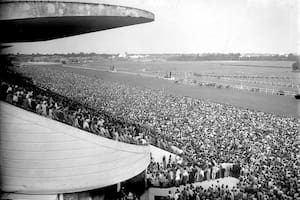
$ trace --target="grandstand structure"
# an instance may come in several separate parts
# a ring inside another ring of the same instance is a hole
[[[0,2],[0,25],[3,32],[0,42],[4,43],[13,42],[23,42],[42,41],[92,32],[132,25],[150,22],[154,20],[154,15],[150,12],[143,10],[120,6],[94,3],[92,2],[88,3],[83,1],[79,2],[62,1],[58,0],[42,1],[33,0],[29,1],[21,0],[6,0]]]
[[[77,193],[119,184],[144,172],[150,161],[150,145],[142,145],[128,144],[97,136],[87,132],[38,115],[4,102],[0,101],[1,112],[0,116],[1,124],[1,149],[0,153],[1,165],[1,185],[2,199],[66,199],[65,193]],[[154,21],[154,15],[150,12],[134,8],[94,3],[54,1],[33,1],[9,0],[0,2],[0,24],[2,31],[1,43],[42,41],[97,31]]]

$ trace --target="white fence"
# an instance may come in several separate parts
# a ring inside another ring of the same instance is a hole
[[[298,93],[294,91],[281,90],[266,88],[258,88],[246,86],[236,85],[235,85],[231,87],[234,89],[241,90],[245,90],[253,92],[258,92],[262,93],[278,95],[290,96],[294,96]]]
[[[226,85],[224,84],[220,84],[213,82],[203,81],[187,79],[182,79],[181,81],[179,80],[178,82],[186,84],[201,86],[217,88],[229,88],[239,90],[244,90],[252,92],[256,92],[268,94],[277,95],[292,96],[294,96],[298,93],[295,91],[283,90],[271,88],[254,87],[243,85],[234,85],[230,84]]]

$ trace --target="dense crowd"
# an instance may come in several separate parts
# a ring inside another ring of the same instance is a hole
[[[115,140],[133,144],[147,144],[146,140],[148,136],[144,136],[134,124],[122,122],[113,118],[90,109],[83,105],[79,104],[74,105],[72,101],[66,98],[48,92],[44,92],[33,86],[29,88],[27,87],[11,84],[1,81],[1,99],[17,106],[36,113],[45,117],[59,121],[104,137]]]
[[[151,162],[147,169],[147,178],[146,176],[148,186],[157,187],[177,187],[181,185],[185,185],[208,180],[212,180],[226,177],[230,176],[232,177],[239,178],[241,172],[240,166],[235,164],[229,163],[224,163],[220,164],[214,163],[208,163],[205,167],[190,163],[183,162],[182,160],[178,160],[172,159],[170,154],[170,156],[167,160],[164,155],[162,162],[155,162],[151,157]]]
[[[194,186],[192,185],[186,186],[182,189],[177,188],[174,193],[171,191],[168,192],[168,196],[165,198],[168,200],[234,200],[255,199],[264,199],[263,196],[259,195],[258,194],[258,198],[254,197],[256,196],[252,194],[249,195],[242,190],[241,190],[237,187],[230,188],[226,185],[222,184],[222,185],[217,184],[213,185],[213,184],[206,189],[201,186]]]
[[[97,110],[104,111],[129,123],[134,123],[140,126],[142,135],[147,136],[150,143],[169,151],[171,146],[175,146],[183,150],[182,156],[189,165],[183,166],[182,173],[191,172],[189,167],[196,164],[202,169],[207,169],[210,163],[228,163],[233,163],[241,168],[240,184],[238,190],[243,192],[248,199],[299,199],[300,187],[299,178],[300,166],[298,137],[299,119],[290,117],[285,117],[241,108],[229,105],[210,102],[188,97],[176,96],[167,94],[163,91],[129,86],[114,82],[105,81],[95,77],[87,76],[60,70],[56,70],[43,67],[39,68],[25,67],[18,70],[33,79],[36,85],[75,100]],[[187,182],[191,179],[180,180],[181,184]]]

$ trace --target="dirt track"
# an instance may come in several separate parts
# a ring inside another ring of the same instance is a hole
[[[130,85],[130,86],[143,87],[154,89],[163,89],[167,93],[171,94],[178,95],[188,96],[196,98],[203,99],[215,102],[229,104],[240,107],[252,109],[269,113],[273,113],[279,115],[299,117],[300,109],[300,101],[292,97],[284,96],[268,95],[260,93],[256,93],[243,91],[239,91],[230,89],[222,89],[203,87],[198,87],[178,84],[174,84],[173,82],[165,80],[152,77],[147,77],[122,73],[115,73],[92,69],[86,69],[67,67],[57,66],[53,65],[52,68],[61,69],[88,76],[99,78],[108,81],[124,83]]]

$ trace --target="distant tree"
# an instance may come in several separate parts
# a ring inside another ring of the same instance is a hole
[[[292,61],[296,61],[297,60],[297,56],[291,53],[289,55],[288,53],[287,60]]]
[[[300,65],[299,61],[296,61],[296,62],[292,64],[292,70],[295,71],[299,71],[300,69]]]

